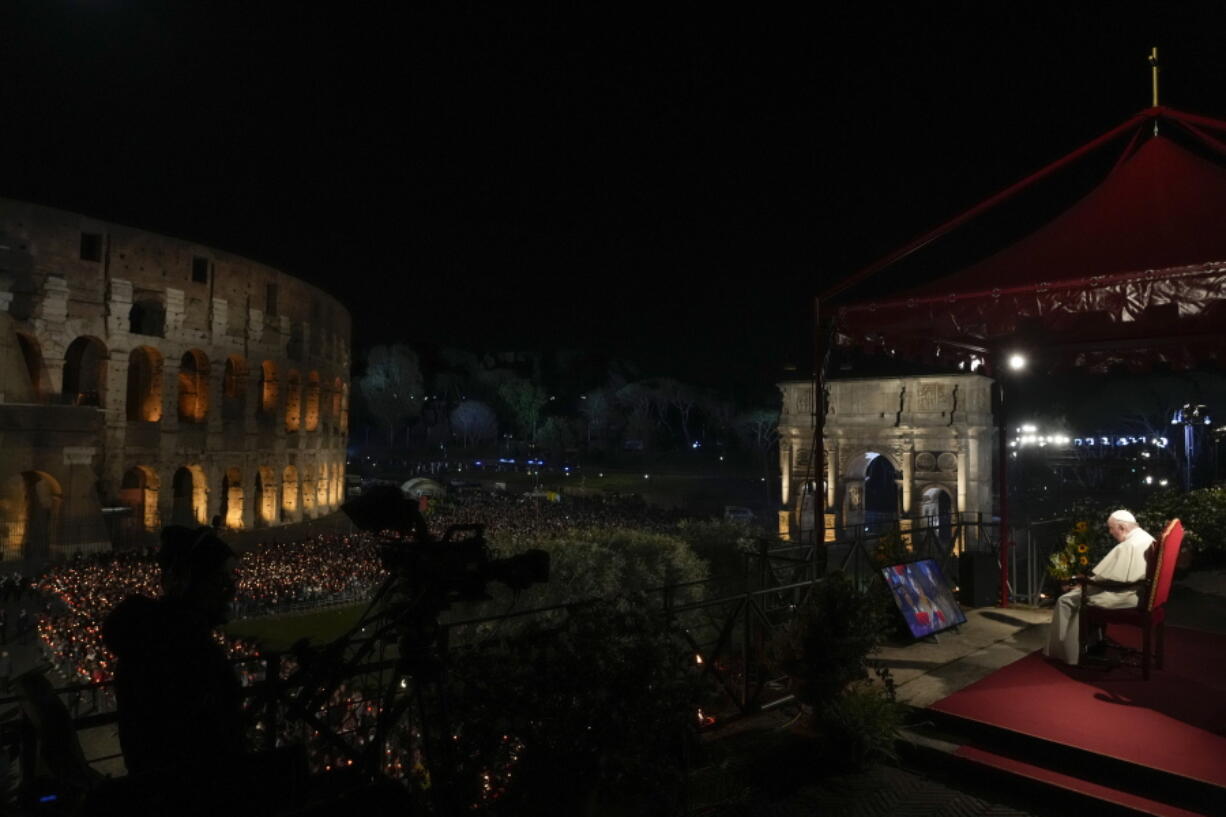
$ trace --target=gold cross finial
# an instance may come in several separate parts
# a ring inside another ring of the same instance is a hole
[[[1152,103],[1153,107],[1159,107],[1159,72],[1158,51],[1157,47],[1153,47],[1149,56],[1149,63],[1151,67],[1152,81]]]

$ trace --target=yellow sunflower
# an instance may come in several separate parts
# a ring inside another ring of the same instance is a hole
[[[1089,526],[1088,522],[1084,521],[1080,521],[1075,524],[1075,530],[1080,533],[1088,531]]]
[[[1078,562],[1083,566],[1088,565],[1088,557],[1084,556],[1080,556]]]
[[[1083,554],[1088,552],[1088,545],[1084,543],[1077,545],[1077,552]]]

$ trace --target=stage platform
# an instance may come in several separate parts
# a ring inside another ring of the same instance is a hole
[[[933,689],[912,690],[912,703],[923,706],[925,721],[911,736],[914,742],[940,751],[967,774],[999,781],[1000,785],[1046,794],[1043,799],[1056,804],[1067,799],[1069,813],[1170,815],[1226,814],[1226,634],[1169,626],[1165,667],[1144,681],[1133,656],[1111,649],[1112,668],[1071,667],[1045,659],[1037,650],[1046,634],[1045,626],[1034,626],[952,662],[944,674],[956,678],[966,675],[951,668],[968,660],[979,669],[992,662],[1001,665],[947,696],[927,703]],[[1135,628],[1112,627],[1109,635],[1126,646],[1137,646],[1140,634]],[[1002,649],[1026,656],[1001,664]]]

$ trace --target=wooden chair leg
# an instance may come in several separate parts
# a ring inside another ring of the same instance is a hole
[[[1150,625],[1142,628],[1142,661],[1143,679],[1148,681],[1150,677],[1152,637]]]
[[[1157,626],[1156,649],[1156,667],[1163,670],[1164,664],[1165,625],[1162,620]]]

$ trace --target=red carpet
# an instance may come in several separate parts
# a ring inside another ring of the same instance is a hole
[[[1140,667],[1124,666],[1107,671],[1067,666],[1046,660],[1039,651],[932,705],[932,709],[953,715],[1220,786],[1226,786],[1226,636],[1167,627],[1166,668],[1152,671],[1150,681],[1142,681]],[[1139,631],[1134,628],[1112,627],[1110,637],[1128,645],[1139,644]]]

